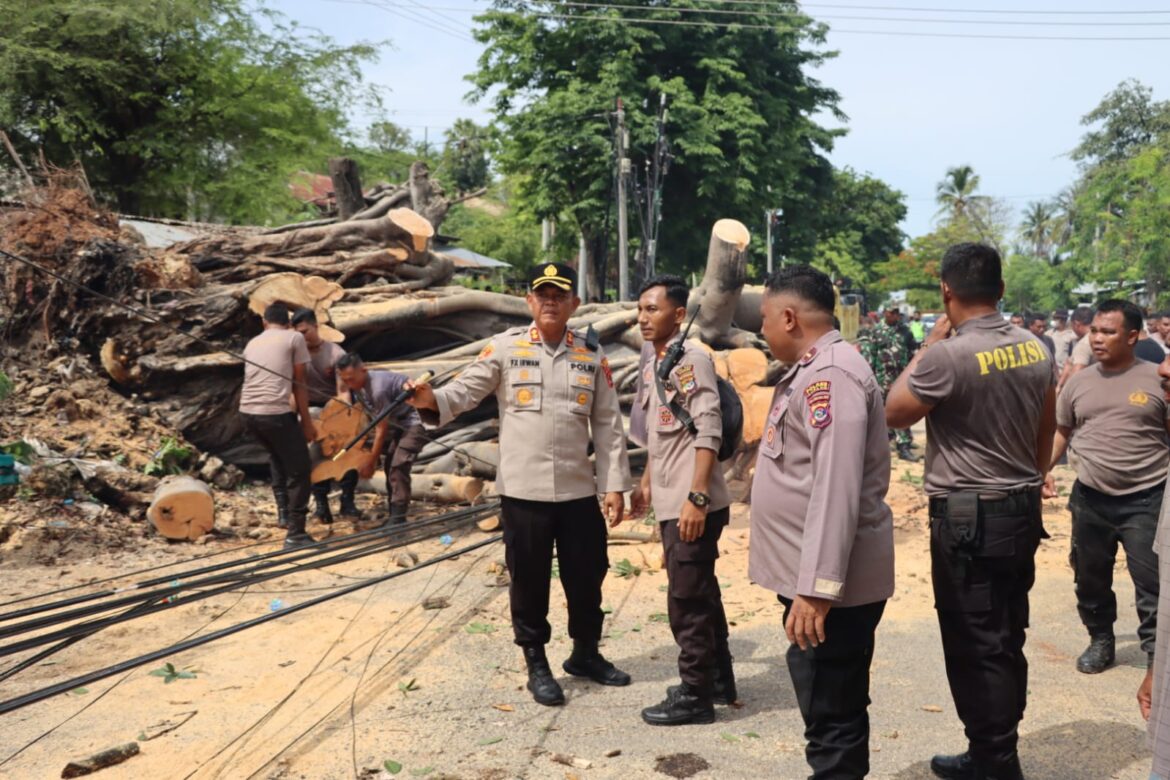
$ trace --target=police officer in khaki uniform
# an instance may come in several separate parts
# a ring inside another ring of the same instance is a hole
[[[684,343],[681,356],[664,382],[658,369],[668,350],[683,338],[680,327],[685,319],[689,288],[679,276],[663,275],[648,280],[640,291],[638,320],[644,342],[635,403],[645,410],[648,462],[639,487],[632,493],[631,512],[637,517],[652,505],[661,530],[668,578],[668,618],[680,651],[678,663],[682,685],[668,687],[666,700],[642,711],[642,719],[653,726],[714,722],[713,699],[730,704],[737,698],[728,642],[728,629],[715,568],[719,538],[729,519],[730,496],[717,457],[722,435],[722,424],[714,364],[707,352],[692,343]]]
[[[416,407],[438,411],[441,424],[478,405],[489,393],[497,396],[500,418],[500,462],[495,486],[500,496],[507,565],[511,576],[510,601],[515,643],[522,647],[529,674],[528,687],[538,704],[562,705],[565,695],[549,669],[544,647],[552,635],[547,618],[554,542],[569,612],[568,631],[574,642],[572,656],[562,665],[566,672],[607,685],[628,685],[631,678],[602,657],[598,649],[603,620],[601,586],[608,570],[606,517],[612,526],[621,522],[630,476],[622,419],[609,365],[598,343],[588,332],[567,329],[567,322],[581,302],[573,293],[577,276],[571,267],[551,263],[534,270],[526,299],[533,316],[531,326],[511,329],[493,338],[474,363],[441,390],[419,384],[410,403]],[[588,447],[592,439],[596,464],[590,463]],[[605,518],[596,498],[604,493]]]
[[[775,358],[792,366],[776,387],[759,452],[751,494],[750,579],[776,593],[784,607],[784,629],[791,643],[786,660],[806,729],[806,756],[815,780],[863,778],[869,772],[869,672],[875,645],[875,632],[894,587],[893,515],[884,500],[889,485],[890,461],[882,392],[867,361],[833,328],[834,292],[828,276],[807,266],[789,266],[768,277],[762,307],[762,332]]]
[[[1003,293],[1001,258],[995,248],[966,242],[949,247],[941,263],[941,291],[946,312],[887,397],[887,420],[892,427],[908,427],[925,416],[927,423],[925,489],[930,499],[932,578],[948,678],[958,714],[964,725],[969,744],[967,753],[932,758],[931,769],[938,777],[983,780],[1017,780],[1023,776],[1017,751],[1018,727],[1026,705],[1027,662],[1023,651],[1029,611],[1028,593],[1035,579],[1034,553],[1045,534],[1041,521],[1041,484],[1049,463],[1055,429],[1055,370],[1051,354],[1036,337],[1004,322],[996,306]]]

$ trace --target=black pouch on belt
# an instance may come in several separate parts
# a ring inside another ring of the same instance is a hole
[[[971,554],[981,547],[982,530],[979,515],[979,494],[973,491],[961,491],[947,494],[947,523],[953,549]]]

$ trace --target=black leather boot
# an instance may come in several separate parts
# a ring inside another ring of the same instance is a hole
[[[657,705],[642,710],[641,717],[647,724],[666,726],[693,724],[708,724],[714,722],[715,714],[711,697],[700,695],[686,684],[682,684],[668,688],[666,699]]]
[[[717,660],[713,681],[713,700],[717,703],[728,705],[734,704],[738,699],[737,689],[733,666],[733,657],[729,654]]]
[[[288,531],[283,545],[284,549],[290,549],[315,543],[315,541],[305,530],[306,516],[303,514],[290,514],[288,521]]]
[[[949,780],[973,780],[976,776],[976,764],[968,751],[957,755],[935,755],[930,762],[930,769],[935,776]]]
[[[1115,660],[1115,640],[1113,634],[1096,634],[1091,636],[1090,644],[1077,660],[1076,667],[1079,672],[1087,674],[1097,674],[1112,666]]]
[[[277,526],[280,528],[287,528],[289,519],[288,500],[287,490],[273,488],[274,498],[277,510]]]
[[[618,669],[601,655],[596,641],[579,640],[575,639],[573,653],[563,664],[563,669],[572,676],[586,677],[600,684],[614,686],[624,686],[630,684],[631,680],[630,676]]]
[[[334,519],[329,507],[328,498],[328,488],[321,489],[315,486],[313,492],[315,507],[313,514],[313,519],[323,524],[332,524]]]
[[[339,513],[341,517],[349,518],[357,520],[361,518],[361,514],[356,505],[353,492],[349,492],[343,489],[340,500]]]
[[[911,445],[907,444],[897,445],[897,454],[899,459],[910,462],[917,462],[921,459],[917,455],[912,452]]]
[[[522,648],[528,671],[527,689],[532,693],[535,701],[539,704],[546,706],[555,706],[563,704],[565,700],[562,688],[552,675],[543,646],[526,646]]]
[[[388,523],[392,525],[406,524],[407,520],[407,512],[408,504],[402,503],[393,503],[389,505],[389,518]]]

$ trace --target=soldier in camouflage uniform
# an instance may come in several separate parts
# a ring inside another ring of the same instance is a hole
[[[858,348],[861,354],[870,365],[885,398],[895,381],[908,364],[911,356],[899,328],[900,314],[896,308],[888,307],[883,314],[883,318],[874,325],[859,332]],[[912,439],[909,429],[898,429],[890,432],[896,443],[897,453],[900,459],[913,462],[919,459],[911,450]]]

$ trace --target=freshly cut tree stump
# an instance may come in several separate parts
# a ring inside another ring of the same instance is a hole
[[[188,477],[173,477],[163,481],[154,492],[153,499],[147,511],[147,516],[156,529],[165,537],[177,540],[196,540],[214,528],[214,502],[211,489],[204,482]]]
[[[713,346],[744,347],[753,346],[754,335],[732,327],[732,322],[746,277],[746,255],[751,233],[742,223],[732,219],[720,219],[713,226],[709,244],[707,264],[702,283],[694,294],[700,310],[696,322],[704,342]]]
[[[269,274],[249,294],[249,309],[260,316],[271,303],[282,302],[294,309],[301,307],[312,309],[316,314],[322,339],[340,343],[346,336],[328,324],[330,307],[344,296],[345,290],[341,285],[316,275],[304,276],[294,272]]]
[[[477,478],[447,474],[412,474],[411,483],[412,500],[427,500],[440,503],[454,503],[473,502],[483,490],[484,481]]]

